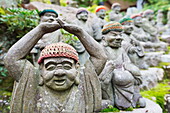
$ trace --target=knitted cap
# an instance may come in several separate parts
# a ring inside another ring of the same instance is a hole
[[[120,4],[118,3],[113,3],[111,7],[111,9],[115,8],[116,6],[120,6]]]
[[[88,15],[88,11],[84,8],[79,8],[77,11],[76,15],[81,13],[82,12],[86,12]]]
[[[122,26],[119,22],[111,21],[107,23],[103,26],[102,33],[102,34],[106,34],[111,31],[122,32],[123,31],[123,27]]]
[[[130,17],[133,19],[135,19],[137,17],[142,17],[142,15],[140,14],[135,14]]]
[[[102,6],[98,6],[98,8],[97,6],[95,12],[97,12],[101,10],[102,9],[106,10],[106,7]]]
[[[56,14],[57,18],[58,17],[58,13],[52,9],[46,9],[42,11],[39,13],[39,15],[40,17],[44,15],[45,13],[50,12]]]
[[[153,10],[149,9],[147,9],[147,10],[143,12],[143,16],[145,16],[149,14],[153,14],[155,12]]]
[[[125,25],[127,23],[132,23],[133,21],[133,19],[131,18],[124,18],[120,20],[120,24]]]
[[[51,44],[45,47],[42,51],[38,60],[39,65],[41,62],[42,64],[43,59],[47,58],[56,57],[64,57],[73,59],[77,62],[79,58],[78,59],[78,54],[75,49],[71,46],[65,43],[60,42],[58,43]]]

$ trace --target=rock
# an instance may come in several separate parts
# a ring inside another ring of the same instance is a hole
[[[145,59],[146,63],[150,66],[158,66],[158,65],[161,61],[161,56],[162,56],[164,52],[149,52],[145,54]]]
[[[1,7],[7,8],[12,7],[17,7],[17,0],[0,0]]]
[[[163,78],[164,74],[164,70],[160,68],[150,68],[147,70],[141,70],[142,77],[142,81],[143,81],[142,85],[140,85],[140,88],[146,90],[148,90],[156,86],[159,80],[160,82]]]
[[[170,55],[162,55],[161,58],[161,62],[170,62]]]

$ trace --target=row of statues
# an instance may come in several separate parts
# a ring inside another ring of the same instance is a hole
[[[166,43],[159,41],[156,31],[149,26],[151,23],[149,19],[143,20],[141,14],[134,14],[132,18],[127,17],[125,18],[119,13],[120,9],[120,4],[117,3],[111,6],[115,11],[110,13],[110,22],[106,22],[104,19],[106,14],[106,9],[103,5],[96,8],[96,18],[88,22],[88,16],[89,12],[83,8],[77,9],[76,18],[78,18],[71,23],[67,23],[60,19],[58,13],[51,9],[46,9],[40,12],[40,21],[39,25],[24,36],[10,48],[4,60],[5,65],[11,75],[15,80],[11,103],[11,112],[16,113],[26,112],[31,113],[65,113],[69,112],[84,113],[89,113],[98,111],[111,105],[119,109],[123,110],[131,107],[136,108],[138,107],[143,108],[147,105],[144,99],[140,94],[140,86],[142,83],[141,73],[140,69],[147,69],[148,67],[144,59],[145,54],[144,51],[148,49],[149,50],[154,51],[164,46],[162,49],[166,49]],[[79,40],[76,41],[71,45],[64,43],[62,34],[59,29],[63,29],[68,32],[75,35]],[[26,59],[26,57],[30,52],[33,57],[33,63]]]

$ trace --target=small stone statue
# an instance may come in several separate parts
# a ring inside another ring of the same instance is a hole
[[[150,52],[159,51],[163,51],[161,50],[166,51],[167,49],[167,44],[163,42],[159,41],[157,42],[153,41],[153,37],[147,32],[143,30],[143,24],[144,22],[142,21],[142,17],[140,14],[136,14],[132,16],[133,21],[134,19],[134,26],[135,24],[134,29],[132,33],[132,35],[138,40],[139,40],[142,45],[145,49],[145,51]],[[139,34],[140,32],[140,36]]]
[[[103,19],[105,19],[106,11],[106,7],[102,6],[97,6],[99,7],[96,7],[95,13],[96,11],[97,18],[94,18],[93,21],[92,25],[93,29],[93,34],[94,32],[93,37],[94,39],[100,43],[102,42],[102,35],[101,31],[103,27],[106,23],[106,20]]]
[[[144,60],[144,57],[145,55],[143,46],[141,45],[139,41],[134,38],[132,34],[131,34],[134,29],[134,26],[133,19],[129,18],[124,18],[120,20],[120,22],[124,28],[124,32],[123,34],[124,40],[122,41],[122,45],[127,53],[132,63],[139,67],[141,69],[147,69],[148,67],[148,66]]]
[[[32,50],[31,53],[33,57],[33,61],[34,65],[38,66],[37,61],[39,57],[40,53],[40,52],[45,46],[53,43],[60,42],[62,39],[62,35],[60,31],[58,30],[51,33],[48,33],[44,35],[43,36],[37,43]],[[40,23],[52,22],[56,20],[58,17],[58,13],[55,11],[51,9],[46,9],[44,10],[39,13],[40,19]]]
[[[95,41],[88,33],[81,28],[77,26],[64,23],[59,19],[57,19],[52,22],[45,22],[41,23],[35,28],[29,32],[24,36],[10,48],[6,56],[4,61],[7,68],[10,74],[15,80],[13,93],[12,97],[10,110],[14,113],[28,112],[29,113],[68,113],[72,112],[77,113],[89,113],[101,110],[101,88],[99,80],[97,75],[99,75],[103,69],[105,62],[106,64],[107,57],[102,46]],[[71,46],[62,42],[51,44],[45,47],[42,51],[38,60],[40,68],[35,67],[33,64],[26,59],[26,56],[35,45],[45,34],[56,31],[61,28],[77,36],[86,49],[90,56],[90,60],[87,61],[84,69],[80,70],[79,67],[78,54],[75,49]]]
[[[88,20],[88,11],[84,8],[80,8],[77,10],[76,17],[77,19],[73,21],[73,24],[77,25],[83,29],[90,35],[93,37],[93,29],[91,25]],[[75,47],[79,55],[80,59],[80,64],[83,65],[89,57],[88,53],[86,51],[80,41],[78,41],[72,46]],[[84,48],[84,51],[80,52],[79,50],[81,49],[82,51]]]
[[[113,3],[111,7],[111,11],[112,10],[109,15],[110,15],[110,21],[115,21],[119,22],[119,21],[123,16],[120,12],[121,8],[119,3]]]
[[[157,36],[158,36],[158,29],[157,31],[155,24],[157,23],[155,22],[153,16],[154,18],[154,11],[150,9],[147,9],[147,10],[143,12],[143,21],[142,19],[143,23],[141,27],[145,30],[144,31],[149,33],[151,37],[151,40],[149,41],[154,42],[159,42],[159,40]]]
[[[121,109],[125,109],[131,107],[137,107],[138,105],[141,107],[145,107],[145,103],[143,99],[139,93],[139,86],[142,82],[141,80],[141,76],[139,68],[138,68],[130,62],[130,60],[125,51],[121,45],[123,39],[122,34],[123,28],[121,24],[117,22],[112,21],[106,24],[105,24],[102,30],[104,41],[103,45],[105,49],[108,59],[107,63],[106,63],[105,67],[99,76],[100,81],[101,79],[102,89],[102,98],[105,100],[111,100],[117,108]]]
[[[170,23],[170,9],[169,7],[167,14],[167,18],[168,22],[166,23]]]

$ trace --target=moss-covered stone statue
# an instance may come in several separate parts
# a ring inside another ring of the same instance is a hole
[[[103,99],[107,99],[112,101],[117,108],[121,109],[125,109],[131,107],[137,107],[137,106],[141,107],[145,107],[145,103],[143,99],[139,93],[139,86],[141,83],[141,76],[139,68],[138,68],[130,62],[129,58],[126,53],[124,49],[121,45],[123,39],[122,34],[123,28],[121,24],[117,22],[112,21],[106,24],[105,24],[102,30],[103,35],[105,43],[104,42],[104,46],[108,59],[108,60],[102,72],[99,76],[100,81],[101,79],[102,89],[102,95]]]
[[[120,13],[121,7],[119,3],[113,3],[111,7],[111,11],[109,15],[110,19],[110,21],[115,21],[119,22],[119,20],[124,16]]]
[[[106,62],[107,57],[102,46],[95,41],[91,36],[82,29],[74,25],[70,25],[65,23],[58,19],[57,19],[52,22],[45,22],[41,23],[35,28],[28,33],[12,46],[9,50],[5,58],[5,65],[9,72],[9,73],[15,80],[10,109],[12,113],[68,113],[72,112],[77,113],[90,113],[101,109],[101,89],[99,80],[97,75],[100,74]],[[73,47],[67,44],[61,42],[48,45],[42,51],[39,58],[38,62],[41,68],[36,68],[33,64],[26,59],[27,55],[35,45],[45,34],[58,30],[58,29],[62,28],[71,33],[77,36],[84,46],[88,52],[90,56],[90,60],[87,61],[84,69],[80,70],[79,67],[78,53],[76,51]]]
[[[120,22],[124,28],[123,38],[124,40],[122,41],[122,45],[125,50],[127,53],[132,63],[139,67],[141,69],[147,69],[148,67],[148,66],[145,61],[144,58],[145,54],[144,52],[144,48],[141,44],[132,34],[133,30],[134,30],[134,26],[133,19],[129,18],[124,18],[120,20]]]

